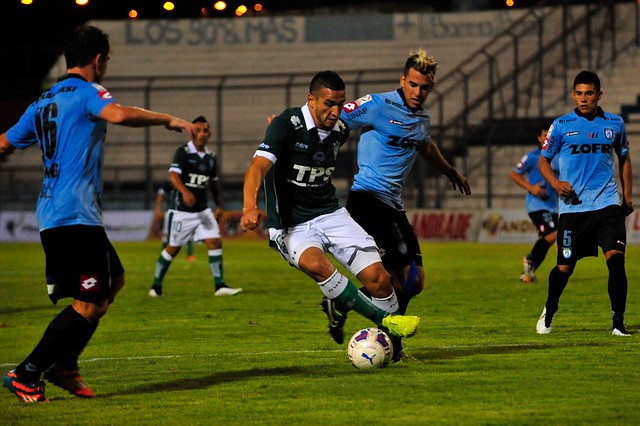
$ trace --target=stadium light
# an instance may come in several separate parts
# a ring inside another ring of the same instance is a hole
[[[21,3],[24,5],[30,5],[34,2],[31,0],[21,0]]]
[[[86,6],[89,2],[89,0],[75,0],[75,3],[80,6]]]
[[[514,0],[506,0],[506,6],[511,7],[515,6],[514,5]]]
[[[263,8],[262,4],[258,3],[257,2],[254,6],[254,10],[257,12],[259,12],[263,10]]]
[[[169,1],[168,1],[163,4],[163,8],[168,11],[170,11],[174,10],[175,6],[173,2]]]
[[[219,11],[225,10],[227,6],[225,2],[223,1],[218,1],[214,3],[214,9],[218,10]]]
[[[241,5],[236,9],[235,13],[237,16],[241,16],[245,14],[247,11],[248,10],[246,6],[245,5]]]
[[[138,17],[138,13],[135,9],[131,9],[128,14],[129,18],[134,19]]]

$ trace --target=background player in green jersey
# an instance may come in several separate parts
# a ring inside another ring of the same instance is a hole
[[[299,269],[317,282],[324,295],[333,300],[338,300],[397,336],[410,336],[415,333],[420,318],[390,314],[398,311],[397,299],[388,273],[383,267],[378,249],[372,237],[363,230],[338,203],[331,177],[336,165],[337,152],[347,139],[349,130],[339,117],[345,98],[345,84],[335,72],[325,71],[315,75],[311,82],[306,104],[302,107],[288,109],[271,121],[263,141],[259,146],[245,175],[243,216],[240,224],[245,231],[255,229],[260,222],[260,212],[257,207],[257,196],[264,184],[270,243],[293,266]],[[346,277],[339,272],[328,257],[328,252],[362,282],[372,296],[370,300]]]
[[[168,242],[158,258],[152,286],[149,292],[150,297],[158,297],[163,295],[163,280],[174,258],[179,252],[182,246],[192,239],[196,241],[203,241],[208,248],[208,256],[209,266],[214,279],[216,296],[235,295],[243,290],[239,288],[232,288],[227,286],[224,279],[222,256],[222,241],[217,221],[223,214],[220,186],[219,188],[217,157],[206,147],[211,134],[210,127],[205,117],[199,116],[193,120],[198,135],[194,139],[176,150],[169,172],[170,180],[174,188],[170,200],[170,207],[166,214]],[[208,206],[207,190],[211,191],[216,207],[214,213]]]

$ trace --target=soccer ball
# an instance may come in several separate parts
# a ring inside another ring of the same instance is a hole
[[[381,368],[387,366],[391,360],[393,351],[393,346],[387,334],[381,330],[376,328],[367,328],[358,331],[352,337],[349,343],[348,350],[348,356],[354,367],[361,369]]]

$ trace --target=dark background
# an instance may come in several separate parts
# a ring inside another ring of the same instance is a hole
[[[26,107],[42,90],[42,82],[60,54],[67,34],[77,26],[91,20],[104,19],[113,20],[128,19],[129,9],[136,8],[139,19],[170,19],[193,18],[213,19],[233,16],[237,6],[244,3],[238,0],[228,0],[226,12],[215,11],[212,6],[215,0],[173,0],[176,6],[170,13],[162,8],[163,0],[90,0],[88,5],[80,7],[72,0],[33,0],[33,4],[28,6],[22,5],[19,0],[3,0],[1,8],[6,24],[0,28],[0,56],[2,60],[0,68],[0,132],[4,131],[17,120]],[[396,12],[463,11],[505,8],[505,0],[422,0],[391,0],[386,2],[354,0],[264,0],[260,2],[264,8],[260,15],[315,14],[374,12],[392,13]],[[561,3],[568,0],[549,1],[515,0],[515,7],[529,7],[543,3]],[[258,1],[254,0],[245,4],[250,8]],[[247,15],[259,15],[250,10]]]

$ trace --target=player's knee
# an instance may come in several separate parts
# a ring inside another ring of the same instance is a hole
[[[74,310],[88,321],[93,324],[97,324],[102,317],[106,314],[109,308],[109,304],[107,299],[100,302],[95,303],[89,302],[85,302],[75,299],[72,304]]]
[[[215,239],[211,239],[205,240],[205,244],[206,244],[209,250],[214,250],[223,248],[222,247],[222,242],[221,238],[213,238]]]
[[[335,267],[323,252],[315,248],[304,250],[298,261],[298,267],[317,282],[323,281],[329,278],[335,270]]]

